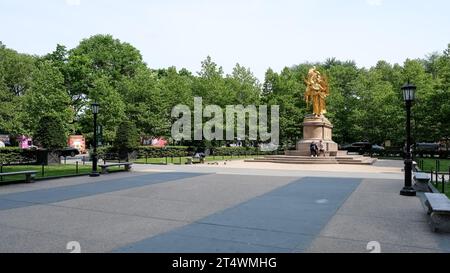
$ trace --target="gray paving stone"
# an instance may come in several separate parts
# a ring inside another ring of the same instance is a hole
[[[0,195],[0,200],[17,201],[21,201],[24,203],[15,203],[13,207],[24,207],[33,205],[32,203],[46,204],[64,201],[65,200],[74,199],[104,193],[111,192],[153,184],[190,177],[200,176],[204,174],[186,173],[161,173],[142,176],[106,181],[101,181],[93,183],[88,183],[45,189],[35,190],[24,192],[4,194]],[[5,203],[3,207],[1,202],[0,205],[0,210],[11,209],[11,203]]]
[[[385,192],[371,192],[361,191],[356,194],[352,195],[342,207],[339,211],[340,214],[356,216],[375,217],[380,217],[414,221],[428,222],[427,216],[421,208],[421,204],[419,198],[405,198],[400,196],[399,193]]]
[[[69,253],[72,251],[67,249],[67,244],[72,241],[76,241],[80,244],[82,253],[93,253],[97,252],[100,253],[110,251],[119,245],[105,242],[88,239],[70,237],[62,235],[45,232],[40,232],[29,229],[23,229],[1,225],[0,226],[0,253]]]
[[[359,184],[359,180],[338,179],[333,180],[310,178],[304,178],[242,203],[236,206],[214,214],[198,221],[197,222],[158,236],[132,244],[127,247],[119,249],[119,251],[144,252],[169,252],[173,251],[202,252],[260,252],[252,248],[243,247],[242,242],[246,245],[265,245],[270,244],[271,247],[284,247],[284,252],[291,252],[294,248],[305,249],[314,236],[318,234],[322,228]],[[334,183],[341,183],[344,185],[338,189]],[[318,197],[328,202],[316,202]],[[200,237],[199,244],[194,244]],[[274,253],[277,248],[269,250]],[[255,233],[250,236],[250,230]],[[214,246],[214,243],[223,245]],[[281,201],[280,205],[275,201]],[[186,242],[193,245],[186,245]]]
[[[234,205],[255,197],[266,193],[285,185],[295,180],[295,178],[289,177],[267,177],[263,180],[262,177],[230,175],[207,175],[181,180],[177,183],[166,183],[155,185],[151,187],[140,188],[139,190],[132,189],[111,193],[115,195],[164,200],[173,200],[189,202],[196,202],[215,203],[230,204]],[[269,184],[267,181],[273,181]]]
[[[296,252],[321,253],[369,253],[372,251],[367,249],[367,244],[370,242],[364,241],[348,240],[322,237],[318,237],[312,244],[309,248],[305,250],[301,250],[297,249]],[[432,249],[407,246],[391,244],[387,243],[380,244],[381,249],[381,253],[439,253],[443,251],[436,248]]]
[[[404,184],[403,180],[378,179],[364,179],[360,186],[358,187],[356,191],[358,192],[381,193],[400,193],[400,190],[403,188]]]
[[[5,210],[18,208],[25,207],[33,205],[33,204],[29,202],[17,201],[2,199],[0,199],[0,210]]]
[[[60,187],[64,187],[82,184],[116,180],[133,177],[144,176],[150,174],[147,172],[136,172],[133,171],[129,172],[117,172],[111,173],[107,175],[102,175],[99,177],[95,177],[83,176],[67,178],[56,179],[48,180],[39,180],[34,183],[30,184],[16,184],[0,187],[0,195],[3,194],[26,192],[34,190],[47,189]]]
[[[313,236],[302,235],[294,233],[278,232],[256,229],[251,229],[203,224],[194,223],[173,231],[173,233],[187,236],[191,236],[209,238],[258,245],[268,246],[272,247],[292,249],[297,247],[309,245],[313,238]]]
[[[104,213],[93,211],[42,205],[36,206],[4,211],[0,211],[0,224],[6,225],[13,228],[28,229],[35,231],[66,236],[75,240],[80,238],[88,240],[109,242],[117,246],[144,239],[186,224],[181,222],[122,215]]]
[[[172,200],[165,200],[150,198],[142,198],[119,195],[105,194],[76,199],[58,203],[55,203],[55,205],[73,208],[85,209],[116,214],[124,214],[152,218],[156,218],[191,222],[216,212],[227,208],[227,205],[219,203],[207,203],[200,200],[195,202],[191,202]]]
[[[322,226],[326,224],[329,217],[333,216],[333,213],[319,215],[314,212],[301,212],[304,218],[298,219],[278,217],[274,215],[268,215],[261,212],[255,213],[244,211],[235,210],[211,216],[198,222],[203,223],[230,226],[234,226],[244,228],[263,229],[273,231],[288,232],[309,235],[314,235],[320,232]]]
[[[408,245],[412,247],[436,249],[439,249],[439,242],[440,238],[431,232],[427,223],[423,222],[413,222],[407,219],[378,218],[372,217],[367,217],[340,215],[335,215],[321,233],[321,236],[331,237],[341,239],[364,241],[377,241],[383,244],[388,243],[400,245]]]
[[[145,240],[127,247],[119,248],[113,252],[144,253],[285,253],[289,252],[289,249],[263,246],[229,241],[230,240],[221,240],[209,238],[197,237],[180,235],[180,234],[171,233]]]
[[[450,236],[446,234],[437,234],[430,231],[426,215],[418,198],[405,198],[398,194],[403,185],[403,180],[385,180],[389,178],[396,178],[398,174],[312,172],[245,169],[218,169],[221,174],[211,174],[215,168],[193,168],[189,166],[157,166],[162,169],[187,170],[183,173],[131,175],[104,176],[95,182],[87,183],[80,179],[70,179],[59,182],[48,182],[0,188],[0,252],[69,252],[64,248],[68,241],[80,241],[83,252],[108,252],[112,251],[137,252],[223,252],[228,253],[245,252],[368,252],[365,247],[369,241],[380,241],[383,252],[450,252]],[[315,177],[304,177],[310,173]],[[362,183],[359,177],[365,177]]]

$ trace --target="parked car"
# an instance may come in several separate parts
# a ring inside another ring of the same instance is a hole
[[[439,150],[439,144],[437,143],[417,143],[415,147],[416,151],[425,151],[434,152]]]
[[[381,152],[385,151],[385,148],[382,146],[375,144],[373,145],[372,146],[371,151],[374,152]]]
[[[415,154],[420,157],[428,156],[433,157],[439,154],[439,144],[437,143],[416,143],[416,144],[413,148]]]
[[[72,157],[76,156],[76,155],[80,154],[79,150],[75,148],[70,147],[66,147],[59,151],[59,155],[65,157],[69,156]]]
[[[346,150],[351,153],[357,153],[364,154],[362,153],[370,152],[372,149],[372,144],[369,142],[355,142],[355,143],[344,145],[340,148],[343,150]]]

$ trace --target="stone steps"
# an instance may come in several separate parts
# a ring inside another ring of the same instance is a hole
[[[377,159],[360,156],[349,156],[327,157],[315,157],[313,158],[305,156],[285,156],[282,155],[278,156],[266,156],[261,158],[257,158],[250,160],[245,160],[245,162],[262,162],[269,163],[292,164],[338,164],[361,165],[371,165],[376,162]]]
[[[315,161],[299,160],[293,161],[295,160],[282,160],[264,159],[256,159],[252,160],[245,160],[245,162],[258,162],[271,163],[290,164],[338,164],[338,162],[336,161],[324,161],[326,160],[320,161]]]

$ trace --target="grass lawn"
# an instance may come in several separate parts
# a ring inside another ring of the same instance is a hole
[[[258,157],[255,155],[248,155],[246,156],[209,156],[205,158],[206,163],[207,162],[211,162],[229,160],[237,160],[248,159]],[[139,164],[166,164],[166,158],[139,158],[132,162]],[[186,157],[176,157],[172,158],[168,157],[167,159],[167,163],[170,164],[180,164],[185,164],[187,161]]]
[[[446,183],[445,186],[445,193],[450,199],[450,187],[449,183]],[[433,186],[441,192],[442,192],[442,183],[436,183],[438,184],[433,183]]]
[[[423,168],[422,170],[426,172],[430,172],[431,170],[436,171],[436,162],[437,160],[440,161],[440,167],[439,171],[442,172],[447,172],[449,171],[450,163],[450,159],[437,159],[426,158],[422,159],[417,159],[416,161],[419,165],[420,163],[420,161],[423,160]]]
[[[49,177],[62,177],[71,175],[82,174],[87,174],[91,172],[92,168],[90,165],[78,165],[78,173],[75,164],[55,164],[53,165],[44,166],[44,173],[42,173],[42,166],[31,165],[23,166],[3,166],[3,172],[13,172],[34,170],[37,171],[36,178],[37,179]],[[0,183],[3,182],[21,181],[25,180],[25,175],[19,175],[15,176],[9,176],[1,178]],[[112,167],[108,169],[112,172],[118,171],[120,167]]]

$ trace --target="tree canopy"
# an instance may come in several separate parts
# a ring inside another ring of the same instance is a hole
[[[414,141],[436,141],[450,136],[450,44],[442,53],[434,52],[421,59],[408,59],[402,64],[390,64],[382,59],[372,68],[361,68],[351,61],[341,61],[331,57],[322,63],[304,63],[285,68],[278,72],[268,68],[262,83],[255,77],[249,68],[237,64],[230,74],[225,74],[221,66],[208,55],[201,63],[201,70],[196,72],[170,67],[163,69],[155,69],[143,62],[140,52],[136,48],[109,35],[96,35],[81,41],[77,47],[69,50],[64,45],[57,45],[54,51],[44,56],[34,56],[19,53],[0,43],[0,133],[34,135],[44,117],[51,116],[60,121],[65,134],[85,134],[88,138],[92,137],[92,115],[89,105],[95,101],[100,103],[99,123],[103,126],[103,140],[107,143],[113,143],[119,126],[125,120],[132,121],[140,135],[170,137],[172,120],[171,115],[172,107],[179,104],[192,106],[194,97],[202,97],[204,105],[217,105],[224,108],[228,105],[280,105],[280,141],[285,144],[294,143],[302,136],[301,124],[304,117],[309,112],[303,98],[305,87],[304,80],[310,67],[314,65],[329,79],[331,94],[328,100],[328,117],[334,126],[334,140],[340,144],[365,140],[380,144],[387,140],[398,144],[403,142],[404,128],[404,108],[400,88],[407,80],[417,86],[417,99],[413,108]]]

